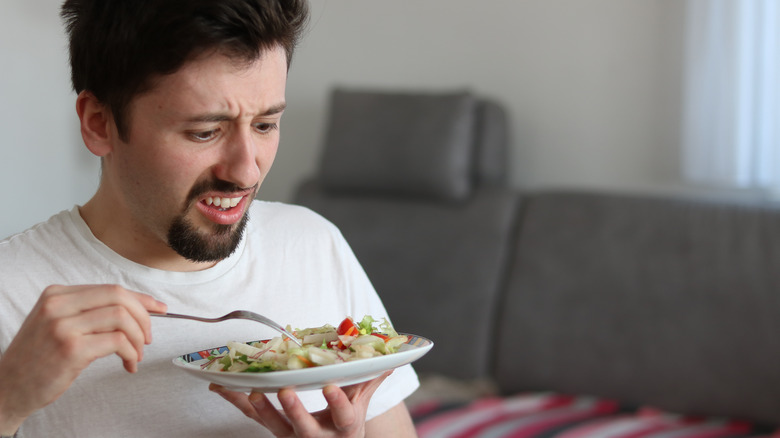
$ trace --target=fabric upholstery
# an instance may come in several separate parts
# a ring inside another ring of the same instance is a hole
[[[648,404],[679,412],[726,415],[780,424],[780,222],[780,211],[768,208],[634,196],[566,193],[548,193],[528,196],[524,201],[506,298],[501,301],[497,337],[496,379],[506,393],[534,389],[598,395]]]
[[[330,116],[320,170],[321,183],[328,189],[343,192],[400,194],[446,200],[461,200],[469,196],[473,187],[473,164],[475,129],[475,99],[467,92],[428,94],[368,91],[356,91],[336,89],[331,96]]]
[[[378,124],[375,110],[360,110],[363,101],[378,106],[388,96],[335,94],[334,112],[351,109],[332,118],[320,173],[302,186],[295,200],[324,215],[340,228],[383,299],[397,329],[432,338],[436,345],[414,366],[422,375],[434,373],[460,379],[493,378],[504,395],[536,390],[589,395],[691,415],[724,416],[780,426],[780,210],[765,206],[599,193],[528,193],[506,188],[507,134],[502,106],[474,98],[472,146],[425,147],[439,158],[420,156],[416,134],[407,143],[394,138],[408,122],[399,108],[424,108],[408,95],[389,107],[399,112]],[[338,129],[351,123],[367,131],[342,135]],[[406,158],[370,160],[398,153]],[[448,165],[463,162],[463,150],[471,150],[463,166]],[[450,121],[458,119],[453,111],[444,111]],[[466,186],[453,183],[465,174]],[[371,175],[359,168],[377,166]],[[378,169],[380,160],[392,170]],[[379,147],[383,155],[368,152]]]
[[[475,193],[470,202],[457,204],[425,202],[401,198],[331,195],[314,182],[308,182],[299,192],[296,201],[320,213],[339,227],[383,300],[396,328],[414,334],[433,336],[434,348],[414,365],[420,373],[437,371],[452,377],[473,378],[487,376],[491,346],[483,340],[489,339],[507,259],[508,242],[513,229],[517,196],[505,189],[481,189]]]
[[[509,136],[508,123],[506,112],[503,106],[496,102],[480,97],[475,104],[475,134],[476,138],[473,176],[475,184],[480,185],[507,186],[507,168]]]
[[[483,340],[491,337],[498,294],[503,284],[511,236],[514,230],[517,196],[506,187],[507,125],[503,107],[498,103],[475,97],[466,92],[414,93],[336,90],[333,95],[332,113],[319,174],[301,185],[294,202],[310,207],[337,225],[350,244],[384,302],[396,328],[414,334],[433,337],[434,349],[414,365],[420,373],[445,370],[443,375],[460,378],[484,378],[489,371],[491,346]]]
[[[553,393],[522,393],[503,398],[489,397],[458,405],[438,405],[434,403],[413,407],[411,411],[420,438],[452,438],[489,437],[536,438],[560,437],[564,438],[656,438],[660,437],[689,438],[738,438],[743,437],[766,438],[780,436],[780,429],[729,418],[688,416],[659,410],[652,407],[626,405],[614,400],[589,396],[576,396]]]

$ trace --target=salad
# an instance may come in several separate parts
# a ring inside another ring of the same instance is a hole
[[[228,342],[226,351],[220,354],[208,356],[208,361],[201,366],[204,370],[234,372],[267,372],[283,370],[292,370],[347,362],[395,353],[399,347],[408,341],[408,337],[397,333],[386,319],[378,321],[370,316],[366,316],[358,323],[348,316],[336,327],[328,324],[321,327],[292,330],[287,327],[304,346],[300,346],[285,337],[276,337],[269,340],[248,343]]]

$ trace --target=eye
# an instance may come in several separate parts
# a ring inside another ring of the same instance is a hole
[[[203,131],[191,132],[188,134],[192,139],[196,141],[203,142],[208,141],[216,137],[218,130],[209,130],[207,131]]]
[[[279,127],[276,123],[256,123],[254,126],[257,131],[264,134],[269,133],[274,130],[275,130]]]

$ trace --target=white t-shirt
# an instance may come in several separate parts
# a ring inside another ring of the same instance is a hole
[[[254,200],[245,237],[233,255],[209,269],[190,273],[162,271],[139,265],[120,256],[94,237],[76,208],[59,213],[43,223],[0,243],[0,354],[5,351],[44,288],[52,284],[118,284],[135,291],[147,293],[167,304],[170,312],[216,317],[238,308],[257,311],[282,324],[300,328],[339,323],[346,316],[386,316],[385,309],[364,272],[338,230],[330,223],[304,207]],[[96,360],[84,371],[64,395],[26,420],[19,432],[20,437],[72,436],[101,438],[114,437],[226,437],[270,436],[267,430],[243,415],[238,409],[207,389],[208,383],[183,372],[170,363],[175,356],[223,345],[230,340],[245,341],[275,337],[277,333],[258,323],[236,320],[214,324],[154,317],[152,321],[153,344],[146,346],[137,374],[126,373],[116,354]],[[398,404],[420,385],[410,365],[397,369],[374,394],[368,413],[369,419]],[[326,407],[319,390],[299,393],[310,411]]]

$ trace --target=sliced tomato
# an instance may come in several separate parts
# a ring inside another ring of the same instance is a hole
[[[345,334],[347,336],[356,336],[360,335],[359,328],[356,326],[352,326],[354,327],[350,327]]]
[[[357,331],[358,328],[354,321],[350,317],[346,317],[339,325],[337,329],[337,334],[342,335],[348,335],[349,331],[353,330]]]

